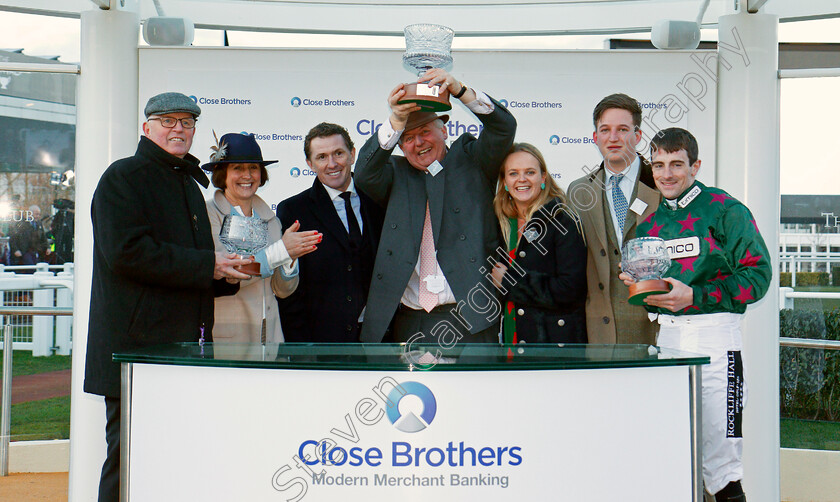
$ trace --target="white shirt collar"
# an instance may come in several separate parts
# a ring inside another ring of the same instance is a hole
[[[613,176],[619,174],[623,174],[622,183],[626,180],[632,185],[634,184],[638,175],[640,167],[640,157],[637,155],[633,162],[622,171],[619,173],[614,173],[605,166],[606,179],[607,185],[611,187]]]
[[[343,192],[339,190],[333,188],[326,185],[323,185],[329,196],[332,201],[335,201]],[[354,194],[356,193],[353,179],[351,178],[350,183],[346,191],[348,191]]]

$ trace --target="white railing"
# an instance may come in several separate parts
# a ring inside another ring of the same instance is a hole
[[[798,270],[801,264],[809,264],[812,270],[818,266],[825,265],[826,273],[832,274],[832,265],[840,263],[840,256],[835,252],[805,252],[786,252],[780,254],[780,272],[787,272],[791,273],[791,285],[796,287],[796,278],[797,272],[804,272]],[[787,270],[784,270],[784,265],[787,265]]]
[[[73,263],[56,266],[50,266],[44,263],[33,266],[0,266],[0,307],[73,308]],[[72,344],[72,317],[55,318],[51,316],[14,314],[0,317],[0,325],[12,325],[13,350],[30,350],[33,356],[70,355]],[[15,273],[24,271],[32,271],[32,273]]]

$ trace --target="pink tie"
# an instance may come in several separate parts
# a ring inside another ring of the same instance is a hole
[[[438,295],[429,291],[427,287],[427,282],[423,279],[436,274],[435,248],[428,201],[427,203],[423,233],[420,251],[420,269],[419,302],[422,307],[428,312],[435,308],[438,302]]]

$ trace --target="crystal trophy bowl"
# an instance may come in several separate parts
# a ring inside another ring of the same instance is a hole
[[[662,280],[662,275],[670,268],[671,261],[663,239],[656,237],[641,237],[629,240],[622,248],[622,270],[633,278],[636,282],[629,287],[629,303],[635,305],[644,305],[644,298],[650,295],[670,292],[670,286],[667,282]]]
[[[433,68],[443,68],[452,63],[451,46],[455,31],[447,27],[434,24],[413,24],[405,27],[404,32],[406,44],[406,50],[403,56],[404,64],[416,70],[418,76]],[[450,110],[449,93],[446,89],[441,90],[440,86],[414,82],[405,84],[406,94],[398,103],[414,102],[418,104],[423,111],[431,111],[436,112]]]
[[[228,252],[251,257],[268,246],[268,223],[260,219],[236,215],[225,215],[220,233],[220,240]],[[242,272],[251,275],[260,275],[260,264],[256,262],[236,268]]]

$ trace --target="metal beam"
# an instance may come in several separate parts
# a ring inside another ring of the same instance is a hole
[[[317,2],[294,0],[165,0],[167,15],[192,19],[196,28],[287,33],[296,33],[401,36],[403,26],[412,22],[434,22],[452,27],[459,37],[543,35],[571,35],[645,32],[658,19],[695,19],[699,5],[699,0],[472,0],[321,0]],[[807,2],[747,0],[747,7],[762,8],[762,12],[778,15],[781,22],[840,17],[840,6],[836,0],[811,0]],[[78,17],[81,11],[93,9],[98,5],[114,4],[114,8],[121,9],[122,0],[0,0],[0,10],[67,17]],[[719,16],[724,14],[728,0],[712,0],[705,18],[713,22],[703,26],[712,27]],[[156,15],[152,1],[139,2],[140,19]]]

